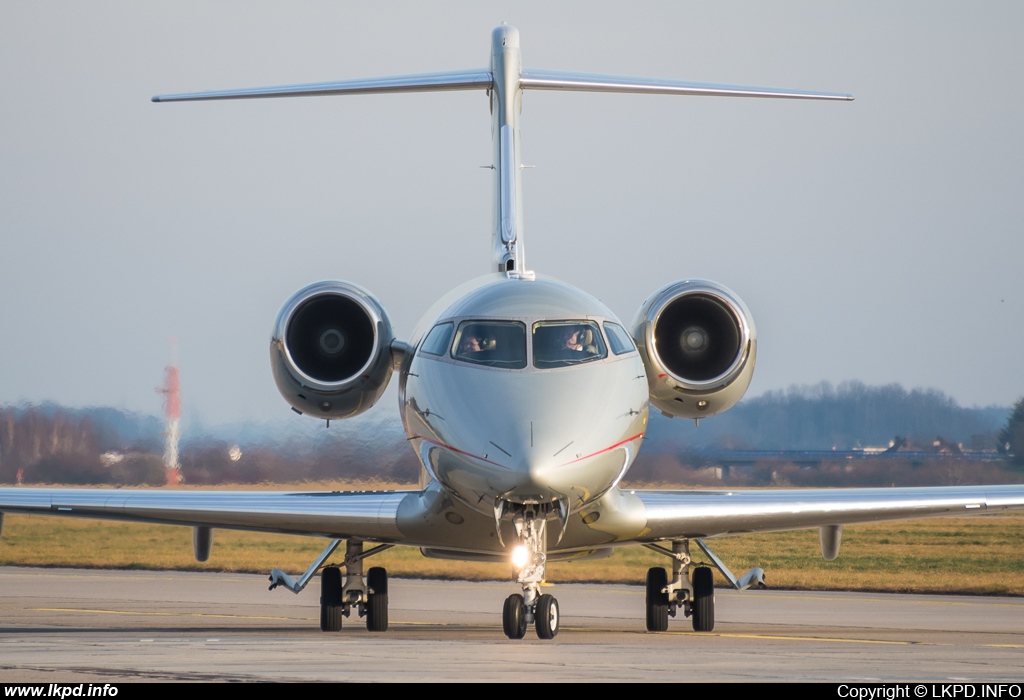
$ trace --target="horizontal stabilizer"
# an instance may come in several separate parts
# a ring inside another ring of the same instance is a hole
[[[383,93],[490,89],[493,83],[491,72],[486,69],[464,71],[444,72],[314,83],[163,95],[153,97],[152,102],[167,102],[309,96]]]
[[[576,91],[716,96],[834,100],[849,101],[854,99],[851,94],[822,92],[763,87],[701,83],[686,81],[584,73],[538,70],[524,70],[521,75],[520,82],[521,89]]]
[[[493,74],[487,69],[430,73],[361,79],[163,95],[153,97],[152,102],[167,102],[358,94],[489,89],[493,86]],[[832,100],[849,101],[854,97],[849,94],[750,86],[731,85],[612,75],[540,70],[523,70],[519,80],[520,89],[660,94]]]

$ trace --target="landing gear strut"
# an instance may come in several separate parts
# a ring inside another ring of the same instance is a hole
[[[382,632],[388,629],[388,592],[387,571],[382,567],[369,568],[364,582],[363,569],[363,560],[394,545],[380,545],[364,551],[362,541],[347,540],[344,563],[340,567],[333,565],[324,567],[321,575],[320,630],[327,632],[341,631],[343,620],[356,610],[360,617],[365,617],[367,629],[372,632]],[[284,586],[296,594],[303,590],[323,563],[340,544],[342,540],[334,540],[311,565],[297,581],[281,570],[275,569],[270,576],[272,590],[278,586]]]
[[[525,635],[529,624],[533,622],[539,639],[552,639],[558,634],[560,619],[558,601],[551,595],[538,593],[544,579],[546,564],[546,515],[531,505],[515,512],[512,519],[516,531],[517,543],[512,558],[517,571],[517,582],[522,586],[523,594],[511,594],[505,601],[502,616],[504,632],[509,639],[522,639]]]

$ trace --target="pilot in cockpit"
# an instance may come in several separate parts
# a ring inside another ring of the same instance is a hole
[[[593,335],[593,331],[585,326],[568,326],[563,329],[563,340],[562,349],[574,352],[581,352],[587,355],[592,355],[597,353],[597,348],[594,344]]]
[[[563,329],[563,348],[568,350],[577,351],[582,351],[584,348],[582,341],[582,336],[585,330],[577,326],[568,326]]]
[[[477,335],[467,334],[462,339],[460,345],[459,354],[464,355],[473,354],[489,350],[493,350],[496,346],[496,340],[492,338],[485,338]]]

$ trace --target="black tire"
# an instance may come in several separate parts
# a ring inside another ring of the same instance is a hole
[[[527,629],[527,624],[525,602],[524,597],[520,594],[512,594],[505,601],[503,611],[503,631],[509,639],[521,639],[525,636]]]
[[[328,567],[323,570],[321,575],[320,622],[320,629],[325,632],[341,631],[343,616],[341,571],[336,567]]]
[[[388,627],[388,585],[386,568],[374,567],[367,572],[367,595],[366,622],[367,630],[373,632],[385,632]]]
[[[713,571],[708,567],[699,567],[694,569],[692,577],[693,591],[693,598],[691,612],[693,630],[697,632],[711,632],[714,627],[714,607],[715,603],[714,592]]]
[[[663,568],[655,567],[648,570],[646,580],[646,629],[651,632],[662,632],[668,630],[668,618],[669,598],[665,589],[668,583],[667,571]]]
[[[538,597],[536,605],[535,620],[535,625],[537,634],[540,639],[552,639],[557,635],[559,627],[559,607],[557,601],[552,595],[545,594]]]

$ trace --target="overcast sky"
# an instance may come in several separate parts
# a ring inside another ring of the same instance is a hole
[[[828,380],[938,388],[965,405],[1010,404],[1024,393],[1024,235],[1024,2],[798,2],[494,3],[474,2],[381,2],[5,2],[0,5],[0,144],[0,403],[52,400],[71,405],[110,405],[157,414],[170,337],[178,337],[185,414],[211,424],[291,416],[275,389],[268,366],[269,329],[280,304],[299,287],[325,277],[355,281],[379,297],[404,338],[436,296],[489,268],[490,184],[490,121],[483,91],[153,105],[153,94],[482,67],[487,65],[490,29],[504,21],[520,28],[524,66],[855,93],[854,103],[531,92],[523,98],[523,158],[537,167],[523,174],[528,267],[578,285],[606,302],[627,324],[648,293],[677,278],[704,277],[729,286],[745,300],[758,324],[760,356],[749,394]]]

